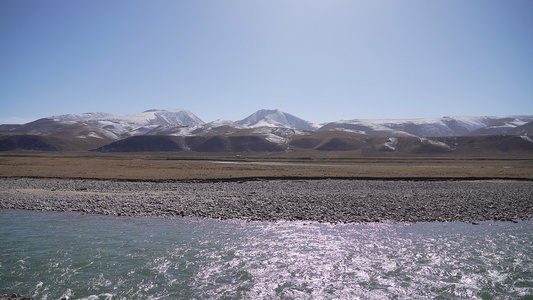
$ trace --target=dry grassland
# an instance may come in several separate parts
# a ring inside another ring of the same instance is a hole
[[[476,158],[472,157],[362,157],[354,153],[351,157],[349,152],[317,152],[267,154],[263,153],[238,154],[186,153],[110,153],[76,152],[49,153],[37,152],[16,152],[0,154],[0,177],[21,177],[44,178],[121,180],[130,181],[184,181],[235,180],[255,178],[285,178],[306,179],[311,178],[398,179],[524,179],[533,180],[533,157]]]

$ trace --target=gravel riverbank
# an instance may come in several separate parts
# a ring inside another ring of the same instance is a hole
[[[225,219],[236,218],[271,221],[280,220],[307,220],[325,222],[362,222],[387,220],[416,222],[429,221],[462,221],[473,222],[485,220],[501,220],[512,221],[531,218],[533,214],[533,182],[527,181],[421,181],[341,180],[284,180],[233,182],[187,183],[120,182],[87,180],[12,179],[0,179],[0,209],[19,209],[53,211],[77,211],[86,213],[137,216],[192,216]]]

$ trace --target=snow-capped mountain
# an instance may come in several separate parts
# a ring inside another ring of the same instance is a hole
[[[236,121],[235,123],[244,127],[252,128],[263,127],[275,127],[296,129],[303,130],[316,130],[319,126],[310,122],[306,121],[295,116],[284,112],[277,109],[271,110],[261,109],[246,118],[242,120]]]
[[[54,116],[50,117],[51,119],[85,121],[93,122],[97,121],[104,122],[119,122],[125,124],[129,124],[142,126],[153,125],[176,125],[187,126],[204,124],[204,122],[187,109],[164,110],[152,109],[140,113],[125,115],[116,115],[102,112],[77,114],[70,114]]]
[[[68,114],[53,116],[49,117],[49,119],[52,119],[64,121],[83,121],[110,118],[117,116],[112,114],[103,112],[88,112],[90,113],[72,114]]]
[[[13,133],[21,133],[29,135],[60,136],[71,136],[82,139],[87,139],[91,138],[100,139],[109,139],[116,140],[121,138],[114,132],[97,126],[93,126],[83,122],[74,120],[61,120],[44,118],[22,125],[16,129]]]
[[[204,136],[216,134],[223,135],[230,135],[239,132],[247,132],[252,135],[276,135],[270,139],[286,140],[285,131],[282,135],[278,129],[289,129],[297,135],[306,135],[305,131],[341,131],[369,135],[391,137],[433,137],[508,134],[512,135],[518,132],[515,128],[520,128],[533,121],[533,115],[513,116],[449,117],[427,119],[351,120],[333,122],[320,126],[279,110],[259,110],[242,120],[234,121],[221,119],[206,123],[186,109],[164,110],[153,109],[140,113],[125,115],[118,115],[101,112],[59,115],[34,121],[23,125],[0,126],[0,135],[30,134],[48,136],[64,136],[69,135],[81,139],[86,138],[109,139],[118,140],[126,137],[144,135],[197,136]],[[520,130],[520,135],[527,135],[530,126]]]
[[[160,126],[172,125],[175,126],[195,126],[204,124],[205,123],[191,112],[185,109],[165,110],[160,110],[155,109],[145,111],[141,113],[125,115],[116,115],[105,113],[94,113],[72,114],[53,116],[50,119],[66,121],[79,121],[97,127],[104,128],[122,136],[127,136],[144,134]]]
[[[242,120],[234,121],[220,119],[206,123],[186,109],[170,110],[149,110],[138,114],[118,115],[101,112],[52,116],[21,125],[0,125],[0,149],[22,149],[29,150],[50,149],[79,151],[100,148],[106,151],[219,151],[295,151],[299,149],[337,151],[356,151],[362,149],[366,151],[389,151],[411,153],[443,153],[453,151],[474,152],[482,148],[504,151],[533,151],[533,115],[513,116],[449,117],[426,119],[352,120],[327,123],[322,127],[279,110],[259,110]],[[168,149],[156,145],[143,145],[158,142],[171,145]],[[103,147],[111,144],[115,145],[110,148]],[[114,143],[127,140],[127,143]]]
[[[331,122],[318,129],[320,131],[347,131],[362,134],[393,137],[411,136],[418,137],[434,137],[453,136],[476,135],[501,134],[508,130],[521,126],[529,122],[533,121],[533,116],[486,116],[484,117],[449,117],[425,119],[402,119],[380,120],[363,120],[357,119],[345,121]]]

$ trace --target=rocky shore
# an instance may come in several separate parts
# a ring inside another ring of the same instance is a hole
[[[512,221],[530,219],[533,215],[533,181],[414,181],[358,180],[287,180],[193,183],[116,182],[110,181],[85,180],[19,179],[0,179],[0,209],[18,209],[52,211],[76,211],[85,213],[127,216],[191,216],[224,219],[238,218],[250,220],[274,221],[279,220],[306,220],[324,222],[369,222],[389,220],[414,222],[433,221],[464,221],[473,223],[485,220],[497,220]]]
[[[0,294],[0,300],[35,300],[35,298],[31,297],[25,297],[19,294]]]

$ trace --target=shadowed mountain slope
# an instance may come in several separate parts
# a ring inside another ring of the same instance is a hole
[[[524,154],[533,155],[533,138],[526,136],[504,135],[473,136],[424,138],[414,137],[393,137],[389,138],[385,137],[364,135],[347,132],[335,132],[318,132],[310,135],[294,137],[289,144],[295,151],[302,150],[337,151],[355,151],[360,150],[367,154],[386,154],[386,153],[427,155],[442,154],[479,155],[498,155],[507,153]]]
[[[178,137],[164,136],[134,136],[98,148],[93,151],[100,152],[178,152],[185,151],[186,148],[181,145],[182,143]]]
[[[503,133],[505,134],[515,135],[524,136],[533,136],[533,121],[525,124],[508,130]]]
[[[0,136],[0,151],[26,150],[43,151],[58,151],[59,149],[53,145],[53,141],[50,141],[51,138],[39,136],[27,135],[15,135],[13,136]]]
[[[187,137],[167,136],[137,136],[124,139],[93,150],[99,152],[181,152],[185,151],[206,152],[278,152],[283,151],[287,149],[262,137],[258,136],[217,136],[205,137],[191,136]]]

